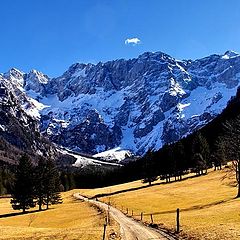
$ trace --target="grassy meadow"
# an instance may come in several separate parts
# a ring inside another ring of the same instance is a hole
[[[143,221],[149,223],[151,222],[150,214],[152,213],[154,222],[165,228],[175,230],[176,209],[180,208],[181,237],[188,239],[240,239],[240,199],[235,199],[236,191],[236,187],[232,187],[234,178],[223,178],[226,174],[226,169],[219,171],[211,171],[206,175],[199,177],[187,176],[191,178],[180,181],[166,184],[162,181],[156,181],[149,187],[140,181],[131,182],[104,188],[73,190],[62,194],[64,203],[59,205],[51,206],[51,210],[39,212],[34,210],[27,214],[16,215],[20,212],[12,210],[9,198],[0,198],[0,239],[77,239],[90,240],[102,238],[104,220],[104,213],[97,209],[87,203],[76,200],[72,196],[74,192],[79,192],[85,195],[92,196],[102,193],[111,193],[122,190],[129,190],[129,191],[101,198],[102,201],[109,202],[125,212],[127,207],[129,210],[129,215],[134,214],[133,218],[140,219],[141,212],[144,212]],[[108,238],[112,232],[116,232],[118,236],[112,239],[120,239],[119,234],[119,226],[113,222],[112,226],[108,226]]]
[[[108,202],[109,201],[125,212],[128,207],[130,216],[133,209],[134,218],[140,219],[140,213],[143,212],[143,221],[151,223],[150,214],[153,213],[153,222],[159,224],[168,229],[175,229],[176,209],[180,207],[180,213],[181,235],[189,239],[192,237],[194,239],[240,239],[240,199],[235,199],[236,191],[236,187],[231,186],[235,178],[230,178],[223,179],[226,174],[226,169],[219,171],[215,171],[211,170],[208,174],[200,177],[194,177],[177,182],[166,184],[163,182],[154,182],[153,186],[101,198],[101,200]],[[81,193],[89,196],[93,196],[100,193],[109,193],[125,189],[130,189],[139,187],[144,185],[139,181],[98,189],[80,190]]]
[[[87,203],[82,202],[73,198],[74,191],[70,191],[62,194],[63,200],[63,204],[51,206],[49,210],[40,212],[36,211],[28,214],[11,216],[6,214],[17,213],[19,212],[12,210],[9,197],[0,199],[0,239],[39,239],[49,240],[55,239],[59,240],[61,239],[68,240],[73,239],[90,240],[101,239],[103,234],[103,225],[105,221],[104,214],[97,209],[91,206]],[[115,232],[117,233],[119,229],[117,224],[113,222],[113,224],[107,228],[107,236],[109,237],[111,233]],[[112,239],[120,239],[116,237]]]

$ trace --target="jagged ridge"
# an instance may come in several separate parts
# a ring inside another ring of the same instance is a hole
[[[61,145],[80,152],[93,153],[101,152],[116,147],[132,151],[137,154],[144,154],[149,148],[158,149],[164,144],[176,141],[205,125],[214,118],[226,107],[227,103],[236,93],[240,78],[240,55],[234,52],[229,51],[222,55],[214,55],[194,61],[188,60],[177,60],[168,55],[161,52],[152,53],[148,52],[141,55],[137,59],[109,61],[105,63],[91,64],[73,64],[61,77],[50,79],[45,75],[34,70],[28,74],[24,74],[14,68],[1,77],[12,86],[17,86],[13,92],[18,96],[22,96],[21,105],[29,115],[41,121],[41,131],[53,141]]]

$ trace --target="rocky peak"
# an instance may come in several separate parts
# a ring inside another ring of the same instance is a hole
[[[11,68],[8,72],[3,75],[7,78],[15,77],[13,78],[22,78],[24,75],[24,73],[16,68]]]
[[[23,87],[24,83],[24,73],[19,70],[15,68],[11,68],[8,72],[4,73],[3,76],[4,78],[10,81],[14,84],[17,86],[15,87]]]
[[[227,59],[235,57],[240,56],[239,54],[234,51],[230,50],[226,51],[222,57],[223,58]]]
[[[48,82],[49,81],[49,77],[40,72],[36,70],[31,70],[30,72],[24,75],[24,86],[26,91],[27,91],[31,90],[37,93],[41,92],[42,93],[43,93],[44,87]]]
[[[158,52],[146,52],[140,55],[138,58],[140,60],[157,61],[170,61],[174,59],[175,58],[173,58],[169,55],[160,51],[156,51]]]
[[[46,84],[48,83],[49,79],[49,77],[41,72],[33,69],[34,70],[32,70],[27,74],[26,75],[26,79],[30,80],[32,79],[36,79],[39,83]]]
[[[80,70],[83,70],[87,65],[83,63],[76,63],[72,65],[71,65],[67,71],[64,73],[67,74],[67,72],[70,76],[70,74],[74,74]]]

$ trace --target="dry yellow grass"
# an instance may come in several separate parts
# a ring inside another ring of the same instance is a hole
[[[52,206],[50,210],[46,211],[29,213],[29,214],[6,217],[0,218],[0,239],[66,239],[77,239],[90,240],[101,239],[103,234],[104,214],[102,214],[96,209],[83,202],[76,200],[72,197],[74,191],[70,191],[62,194],[64,203],[59,205]],[[10,199],[3,198],[5,199],[0,199],[0,215],[12,213],[16,213],[16,211],[12,210],[9,203]],[[108,227],[108,235],[113,231],[118,232],[118,227],[115,222],[113,225]]]
[[[129,189],[141,187],[146,185],[147,186],[149,184],[144,184],[140,181],[135,181],[133,182],[132,182],[116,185],[111,186],[102,188],[88,189],[82,189],[80,190],[81,194],[86,195],[84,196],[90,197],[94,196],[98,194],[105,194],[114,193],[115,191],[119,191]]]
[[[114,195],[110,197],[101,198],[105,201],[109,201],[109,199],[120,208],[128,209],[138,215],[134,217],[139,219],[141,211],[147,214],[152,213],[160,213],[153,216],[154,222],[161,224],[170,229],[175,229],[175,210],[179,207],[181,211],[180,216],[181,227],[184,233],[197,239],[240,239],[240,199],[234,199],[236,192],[236,188],[229,186],[230,179],[222,181],[222,177],[225,175],[224,170],[220,171],[211,171],[208,175],[189,179],[179,182],[157,185],[151,187]],[[107,193],[116,191],[124,188],[129,189],[134,187],[141,186],[141,181],[100,189],[90,190],[82,190],[82,192],[88,195],[98,194],[103,192]],[[144,220],[150,223],[150,215],[145,215]],[[168,214],[163,212],[169,211]]]
[[[147,187],[148,185],[148,183],[142,183],[141,179],[136,181],[130,182],[122,184],[114,185],[106,187],[101,188],[87,189],[80,189],[81,194],[88,197],[93,197],[97,195],[98,194],[109,194],[117,192],[117,191],[128,190],[139,188]],[[195,174],[191,173],[182,177],[184,178],[182,179],[188,178],[192,176],[195,176]],[[157,181],[157,183],[163,183],[166,181]],[[156,184],[156,182],[152,183],[155,184]]]

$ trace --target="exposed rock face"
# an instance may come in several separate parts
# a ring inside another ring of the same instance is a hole
[[[31,111],[36,110],[36,106],[33,104],[32,100],[28,98],[24,92],[22,87],[24,83],[23,78],[24,75],[18,70],[12,69],[7,76],[0,75],[0,139],[3,139],[11,145],[22,151],[27,152],[31,155],[38,155],[48,157],[52,157],[56,153],[54,148],[50,142],[46,139],[42,137],[40,133],[39,122],[37,118],[32,116]],[[11,149],[5,149],[4,146],[0,146],[0,150],[9,154],[8,151],[11,151]],[[36,111],[36,116],[38,116],[38,111]]]
[[[45,86],[48,82],[49,80],[48,76],[43,74],[40,72],[35,70],[31,70],[29,73],[24,76],[25,80],[25,85],[24,87],[26,91],[31,90],[35,92],[41,93],[45,92]]]
[[[41,121],[41,131],[53,141],[71,149],[87,153],[96,153],[116,147],[130,150],[135,153],[143,155],[149,148],[158,149],[164,144],[176,141],[208,123],[225,108],[231,97],[235,95],[240,79],[240,54],[229,51],[222,55],[214,55],[194,61],[188,60],[177,60],[168,55],[161,52],[151,53],[147,52],[135,59],[125,60],[121,59],[104,63],[92,64],[74,64],[60,77],[50,79],[45,75],[34,70],[27,74],[22,73],[14,68],[7,73],[1,76],[19,99],[24,110],[31,116]]]

